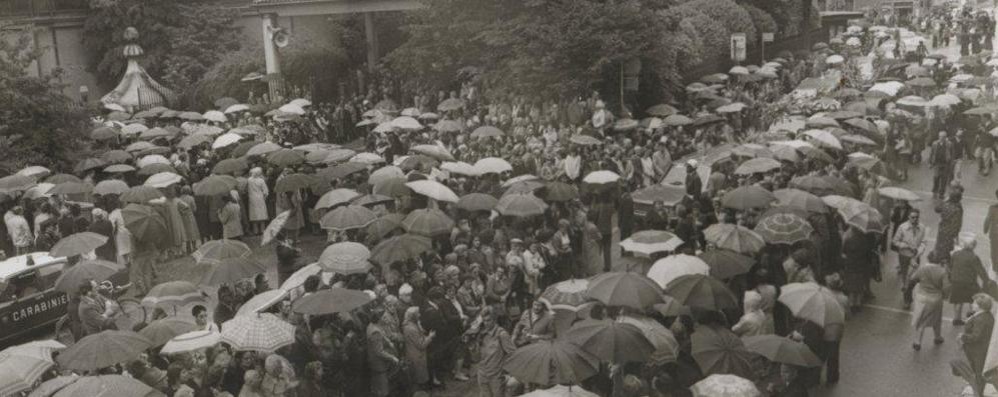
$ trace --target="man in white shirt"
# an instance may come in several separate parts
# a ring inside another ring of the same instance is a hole
[[[30,251],[30,248],[34,240],[28,222],[24,217],[22,208],[19,206],[4,214],[4,221],[13,244],[15,248],[15,256],[26,254]]]
[[[920,215],[920,211],[916,209],[912,209],[908,216],[908,220],[901,224],[896,231],[892,240],[893,247],[898,253],[898,272],[899,278],[902,282],[902,287],[904,298],[904,304],[905,308],[910,307],[912,297],[910,289],[908,286],[908,277],[912,261],[914,260],[916,268],[925,246],[926,227],[919,223]]]

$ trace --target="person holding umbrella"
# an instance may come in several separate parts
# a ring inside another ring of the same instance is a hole
[[[218,217],[222,224],[223,232],[223,239],[234,239],[241,240],[243,235],[243,231],[241,219],[241,209],[233,194],[221,196],[225,204],[218,212]]]

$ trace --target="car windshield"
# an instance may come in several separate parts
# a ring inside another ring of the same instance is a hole
[[[0,295],[0,303],[5,303],[29,296],[43,290],[37,271],[32,271],[17,275],[11,278],[6,282],[0,282],[0,290],[4,291]]]

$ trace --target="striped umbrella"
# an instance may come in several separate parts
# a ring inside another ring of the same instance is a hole
[[[327,230],[342,231],[357,229],[366,227],[377,219],[377,214],[365,207],[357,205],[341,206],[325,214],[320,220],[320,227]]]
[[[191,283],[186,281],[171,281],[159,284],[150,289],[146,296],[142,300],[142,304],[148,306],[175,305],[182,305],[194,302],[199,302],[204,300],[203,293],[198,287]]]
[[[813,227],[803,218],[797,215],[790,213],[776,213],[765,217],[759,221],[754,230],[768,243],[773,244],[791,244],[808,239],[810,235],[813,231]]]
[[[589,280],[583,279],[569,279],[551,285],[544,290],[539,299],[545,302],[552,309],[561,309],[573,311],[577,311],[584,305],[591,300],[586,293],[589,285]]]
[[[759,234],[743,226],[732,224],[713,224],[703,231],[706,240],[718,248],[729,250],[740,253],[751,254],[758,252],[765,247],[765,242]]]
[[[620,243],[621,248],[627,251],[640,253],[646,255],[650,255],[657,252],[666,252],[674,250],[684,243],[684,241],[670,232],[657,230],[644,230],[635,233]]]
[[[365,245],[359,243],[348,241],[329,245],[321,254],[318,263],[322,266],[324,270],[334,272],[339,271],[345,274],[359,273],[358,269],[369,266],[368,260],[371,258],[371,253]]]
[[[251,251],[250,247],[239,240],[223,239],[210,241],[204,244],[195,251],[192,256],[198,264],[218,264],[227,259],[243,259],[250,255]]]
[[[222,324],[221,340],[229,344],[237,351],[255,351],[267,353],[271,353],[280,348],[294,343],[295,327],[272,314],[266,313],[238,316]]]
[[[65,348],[62,344],[52,341],[38,343],[38,341],[10,347],[0,352],[0,396],[11,396],[22,391],[31,389],[33,385],[41,376],[44,372],[56,364],[52,359],[52,352],[58,349]]]

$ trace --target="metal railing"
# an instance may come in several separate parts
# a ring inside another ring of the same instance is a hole
[[[87,10],[88,6],[88,0],[0,0],[0,17],[35,17],[51,15],[56,13],[65,12],[78,12]]]

